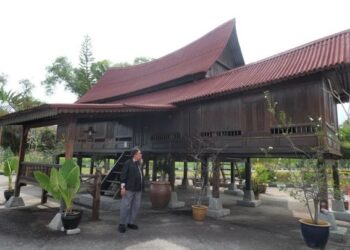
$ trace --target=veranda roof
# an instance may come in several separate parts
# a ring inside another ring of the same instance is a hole
[[[13,113],[0,117],[0,125],[10,125],[29,124],[48,123],[57,124],[60,118],[64,118],[70,115],[73,117],[90,117],[97,114],[101,115],[106,114],[122,114],[134,112],[152,112],[167,111],[176,107],[172,105],[155,105],[149,104],[143,105],[141,104],[121,103],[118,104],[45,104],[34,108],[21,111]]]

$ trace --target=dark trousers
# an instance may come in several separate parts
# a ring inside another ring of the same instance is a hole
[[[141,191],[139,192],[134,192],[126,190],[125,196],[122,199],[120,209],[120,224],[135,224],[135,220],[137,215],[139,211],[141,200]]]

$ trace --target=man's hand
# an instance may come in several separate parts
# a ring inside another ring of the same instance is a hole
[[[122,187],[120,192],[122,199],[124,197],[126,192],[125,187]]]

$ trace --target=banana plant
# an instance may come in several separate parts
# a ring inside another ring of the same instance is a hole
[[[4,161],[4,175],[8,177],[8,190],[11,191],[13,190],[12,185],[12,178],[13,174],[15,174],[17,170],[18,164],[18,158],[16,157],[12,157]]]
[[[71,159],[67,159],[62,165],[59,169],[53,168],[52,169],[49,176],[44,173],[40,171],[35,171],[34,176],[37,181],[42,188],[52,195],[55,200],[59,201],[63,200],[66,208],[65,211],[66,214],[72,213],[73,200],[75,196],[79,190],[80,186],[80,170],[78,165]]]

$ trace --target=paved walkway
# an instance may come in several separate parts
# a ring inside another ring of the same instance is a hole
[[[46,224],[51,220],[57,211],[57,203],[49,202],[47,206],[33,205],[40,202],[40,190],[34,187],[24,187],[22,191],[26,204],[32,204],[26,208],[10,209],[0,208],[0,249],[125,249],[129,250],[154,249],[178,250],[183,249],[205,250],[210,249],[265,250],[304,250],[308,249],[304,244],[300,234],[297,218],[305,215],[305,208],[285,194],[280,192],[276,189],[268,189],[268,193],[262,196],[263,205],[256,208],[248,208],[235,205],[235,200],[240,198],[227,195],[222,195],[225,207],[231,209],[231,215],[217,220],[208,218],[203,222],[195,222],[192,218],[189,205],[183,209],[173,210],[157,211],[150,209],[147,194],[143,198],[143,205],[138,222],[141,230],[135,231],[129,230],[124,234],[118,233],[117,228],[119,215],[118,211],[101,211],[101,221],[90,221],[91,215],[90,209],[84,209],[84,215],[80,226],[82,234],[71,236],[65,236],[62,232],[50,231],[46,228]],[[350,249],[350,239],[345,243],[330,241],[326,248],[330,250],[341,250]],[[191,194],[179,191],[179,200],[186,200],[186,205],[190,204]],[[6,187],[0,175],[0,193]],[[344,226],[350,228],[350,223],[338,222]],[[0,205],[4,197],[0,196]]]

